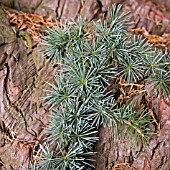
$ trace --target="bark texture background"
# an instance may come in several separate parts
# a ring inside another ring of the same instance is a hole
[[[17,29],[10,25],[6,14],[4,11],[4,5],[13,9],[31,13],[35,13],[46,17],[50,16],[55,19],[77,18],[78,13],[90,20],[96,19],[106,12],[108,7],[115,3],[124,3],[123,11],[132,11],[133,28],[144,28],[150,33],[161,35],[165,33],[170,33],[170,0],[85,0],[0,0],[0,87],[0,169],[5,170],[18,170],[23,165],[27,166],[31,157],[33,149],[37,149],[38,144],[43,142],[44,136],[43,128],[48,122],[48,108],[43,107],[41,97],[44,95],[43,90],[48,88],[46,81],[52,82],[56,70],[46,63],[41,54],[37,52],[39,48],[28,33]],[[145,149],[141,147],[137,148],[136,150],[127,143],[126,140],[119,141],[114,139],[114,135],[113,128],[101,128],[99,133],[100,139],[95,146],[98,153],[96,157],[97,161],[97,170],[104,170],[110,168],[115,164],[124,162],[128,162],[134,166],[137,170],[170,170],[170,101],[167,99],[162,99],[158,96],[153,98],[148,84],[146,88],[148,95],[152,102],[152,106],[157,118],[161,124],[161,129],[158,135],[155,135],[153,139],[149,142]],[[140,104],[141,97],[137,96]]]

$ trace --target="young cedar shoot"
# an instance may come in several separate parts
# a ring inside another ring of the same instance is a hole
[[[43,97],[45,104],[50,106],[52,110],[51,119],[46,130],[46,141],[49,144],[45,146],[40,145],[40,153],[35,156],[36,164],[33,168],[52,170],[79,170],[94,169],[93,159],[94,151],[94,145],[98,139],[97,134],[99,127],[109,125],[117,127],[121,126],[126,127],[124,133],[133,135],[137,142],[141,141],[144,145],[148,141],[150,130],[148,126],[152,121],[146,105],[139,110],[136,110],[133,102],[121,100],[124,103],[119,103],[118,96],[121,92],[117,79],[122,79],[124,84],[138,84],[142,82],[148,81],[152,82],[154,88],[160,93],[167,95],[170,85],[170,63],[166,55],[160,51],[153,49],[151,45],[145,44],[145,40],[140,36],[131,35],[128,31],[128,26],[130,22],[128,13],[120,13],[121,5],[114,5],[108,11],[107,17],[103,17],[95,23],[95,21],[87,22],[79,16],[78,21],[64,22],[57,24],[55,30],[49,29],[41,44],[46,46],[42,51],[44,55],[51,63],[55,62],[60,63],[60,67],[56,74],[54,83],[48,83],[50,90],[46,90],[46,96]]]

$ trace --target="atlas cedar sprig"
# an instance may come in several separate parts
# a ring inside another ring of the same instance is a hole
[[[114,5],[108,11],[107,19],[104,15],[98,22],[87,22],[79,16],[78,21],[67,21],[57,24],[55,30],[48,29],[47,34],[41,44],[46,47],[41,50],[46,58],[52,63],[58,63],[58,71],[57,71],[54,84],[48,83],[51,89],[46,91],[46,96],[42,97],[45,101],[44,104],[49,104],[52,111],[48,127],[46,129],[47,137],[46,141],[48,144],[44,146],[40,145],[41,152],[35,156],[36,166],[34,163],[33,169],[46,169],[67,170],[94,169],[93,160],[92,156],[95,154],[94,149],[94,143],[98,140],[97,133],[98,128],[104,125],[113,125],[116,130],[120,125],[125,129],[126,135],[134,135],[137,141],[141,140],[145,144],[149,138],[150,130],[147,125],[152,122],[147,108],[142,108],[136,111],[134,102],[119,104],[115,103],[115,98],[117,94],[111,87],[117,83],[116,79],[121,77],[125,83],[136,83],[147,80],[153,82],[153,86],[161,93],[168,94],[169,80],[170,72],[169,61],[166,55],[159,50],[154,50],[152,46],[145,44],[145,40],[140,36],[135,36],[128,33],[127,29],[130,22],[128,13],[120,13],[121,5]],[[49,149],[53,146],[57,146],[53,150]],[[119,128],[115,133],[120,133]]]

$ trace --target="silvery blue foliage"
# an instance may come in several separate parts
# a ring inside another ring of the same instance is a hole
[[[59,64],[54,83],[48,83],[52,90],[46,90],[46,96],[43,97],[45,105],[49,105],[52,110],[51,119],[46,130],[48,146],[40,145],[41,153],[36,155],[34,159],[38,160],[34,168],[50,170],[52,169],[61,170],[77,170],[94,169],[93,163],[94,145],[98,139],[97,135],[99,126],[114,125],[116,130],[120,123],[122,127],[126,126],[127,133],[134,134],[137,140],[141,140],[144,144],[148,139],[147,133],[150,131],[147,126],[150,122],[150,118],[147,109],[135,110],[133,102],[128,105],[114,103],[116,94],[113,88],[117,78],[122,78],[124,82],[128,84],[133,83],[137,83],[142,80],[147,79],[152,82],[159,92],[167,93],[170,82],[170,70],[169,63],[165,55],[159,51],[154,51],[151,46],[145,44],[145,40],[138,36],[134,36],[128,33],[127,28],[130,22],[128,13],[120,13],[121,5],[114,5],[108,11],[108,18],[102,18],[96,22],[92,22],[88,23],[80,17],[77,21],[68,22],[68,21],[57,24],[55,30],[49,29],[42,43],[46,47],[42,51],[44,55],[51,63],[56,62]],[[93,24],[93,29],[88,32],[88,28]]]

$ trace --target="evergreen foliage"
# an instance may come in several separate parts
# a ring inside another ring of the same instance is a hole
[[[135,103],[131,102],[128,104],[115,103],[116,95],[113,89],[115,83],[118,78],[122,78],[125,84],[135,83],[146,80],[153,82],[153,86],[158,89],[159,93],[167,94],[168,88],[170,83],[169,79],[170,73],[169,62],[165,55],[160,50],[154,50],[152,46],[144,44],[145,40],[140,36],[135,36],[128,33],[127,29],[130,22],[128,13],[119,14],[122,5],[114,5],[108,11],[108,18],[103,17],[96,22],[87,22],[79,16],[78,21],[66,22],[57,24],[55,30],[49,29],[42,43],[45,47],[42,51],[47,59],[52,63],[58,63],[58,71],[57,71],[54,84],[48,83],[52,90],[46,90],[46,96],[42,98],[46,101],[44,103],[52,108],[51,119],[46,129],[48,145],[44,146],[40,145],[41,153],[34,156],[37,162],[33,169],[39,169],[74,170],[94,169],[93,163],[94,147],[95,142],[98,140],[97,133],[98,128],[103,125],[113,125],[116,130],[119,124],[126,129],[126,134],[133,134],[138,142],[140,140],[145,144],[149,137],[150,130],[147,125],[152,121],[146,107],[139,110],[135,110]],[[51,145],[57,145],[54,150],[50,150]]]

